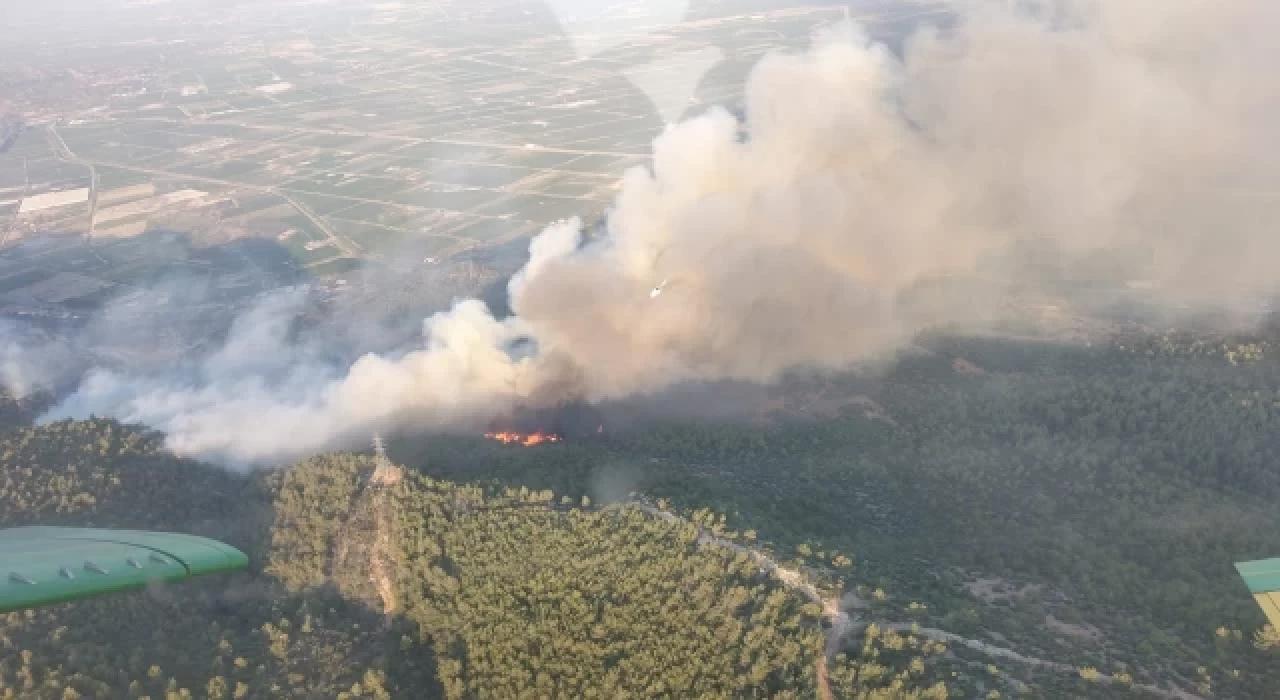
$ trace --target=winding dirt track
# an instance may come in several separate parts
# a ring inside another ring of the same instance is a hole
[[[824,700],[833,698],[828,682],[827,659],[837,652],[842,641],[859,620],[841,608],[839,599],[825,597],[803,572],[780,566],[766,553],[720,536],[695,524],[699,531],[698,544],[720,546],[748,556],[765,570],[791,590],[822,606],[824,618],[830,623],[826,636],[825,653],[818,658],[816,669],[820,697]],[[1073,665],[1029,656],[979,640],[971,639],[940,629],[920,627],[910,624],[867,620],[868,624],[876,624],[882,628],[899,632],[906,631],[939,641],[960,645],[988,656],[1025,664],[1040,668],[1067,673],[1079,673],[1079,669]],[[1153,685],[1133,683],[1132,687],[1175,700],[1205,700],[1202,697],[1177,688],[1171,689]],[[684,520],[677,515],[660,509],[644,501],[633,500],[622,504],[638,508],[654,517],[669,521]],[[1100,673],[1097,682],[1120,683],[1114,676]]]
[[[381,458],[371,477],[369,486],[375,489],[375,507],[376,534],[371,555],[370,577],[382,601],[385,624],[390,624],[398,608],[391,571],[394,562],[390,534],[391,527],[390,498],[386,487],[399,482],[403,476],[400,468]]]
[[[820,700],[833,699],[828,678],[828,659],[836,654],[843,640],[861,620],[842,608],[838,598],[824,596],[803,571],[781,566],[767,553],[731,540],[695,524],[698,532],[697,543],[702,546],[718,546],[746,556],[790,590],[821,606],[828,625],[823,652],[814,664]],[[403,471],[383,458],[365,486],[374,492],[365,494],[374,500],[375,537],[370,557],[369,577],[381,599],[384,614],[389,623],[398,607],[390,569],[395,561],[390,555],[388,495],[386,487],[400,481]],[[979,640],[967,638],[941,629],[922,627],[906,623],[867,620],[866,624],[873,624],[897,632],[907,632],[951,644],[960,645],[988,656],[1064,673],[1079,673],[1078,668],[1072,665],[1029,656]],[[671,522],[689,522],[678,516],[641,500],[631,500],[604,508],[634,507],[655,518]],[[1174,700],[1205,700],[1201,697],[1177,688],[1170,689],[1148,684],[1132,684],[1137,688]],[[1099,673],[1098,682],[1120,683],[1114,676]]]

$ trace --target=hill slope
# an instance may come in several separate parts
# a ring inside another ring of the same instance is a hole
[[[655,518],[634,507],[598,508],[543,492],[455,484],[412,473],[374,480],[374,459],[352,455],[324,455],[279,472],[240,476],[164,454],[154,436],[106,420],[61,423],[0,433],[1,506],[5,525],[40,523],[163,528],[221,537],[247,549],[256,564],[250,573],[0,616],[0,697],[29,698],[414,698],[526,697],[532,689],[551,697],[813,697],[818,689],[823,636],[816,607],[788,591],[739,552],[698,543],[695,527]],[[927,686],[921,674],[884,666],[856,681],[861,662],[842,659],[833,672],[838,697],[863,697],[871,688]],[[909,652],[896,663],[905,670],[917,655]]]

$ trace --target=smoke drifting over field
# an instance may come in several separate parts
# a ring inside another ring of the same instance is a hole
[[[20,324],[0,320],[0,387],[15,398],[22,399],[36,392],[53,388],[59,377],[61,368],[69,364],[69,350]]]
[[[1198,0],[1110,0],[1057,4],[1050,21],[1012,15],[1002,7],[973,6],[946,33],[920,30],[899,58],[848,24],[824,33],[804,55],[769,55],[753,71],[746,87],[747,139],[730,113],[716,109],[667,129],[654,143],[652,165],[627,172],[605,236],[584,241],[579,221],[555,223],[531,243],[529,264],[509,283],[511,317],[497,320],[479,301],[464,301],[424,322],[424,345],[398,356],[366,355],[337,375],[288,341],[282,325],[295,309],[288,295],[271,297],[241,320],[226,346],[183,382],[96,372],[52,416],[106,414],[163,428],[177,451],[240,465],[268,464],[324,449],[363,443],[373,429],[461,426],[500,413],[516,403],[578,398],[598,401],[654,392],[684,381],[730,379],[766,382],[793,368],[834,369],[888,358],[917,332],[935,325],[987,321],[998,305],[918,293],[934,281],[975,273],[1025,279],[1013,250],[1030,245],[1055,252],[1065,274],[1104,274],[1084,262],[1100,257],[1113,266],[1108,276],[1140,275],[1186,298],[1246,299],[1276,291],[1271,262],[1278,247],[1263,199],[1237,196],[1274,183],[1278,79],[1265,69],[1278,64],[1280,45],[1270,40],[1280,7],[1266,0],[1209,3]]]

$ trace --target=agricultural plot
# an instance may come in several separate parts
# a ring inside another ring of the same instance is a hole
[[[396,206],[390,206],[380,203],[356,203],[346,202],[347,206],[330,212],[325,215],[331,221],[366,222],[396,228],[412,225],[421,216],[418,211]]]
[[[90,187],[50,190],[37,194],[29,194],[23,198],[19,208],[19,213],[26,215],[35,215],[40,212],[63,209],[87,202],[90,195]]]
[[[421,187],[393,194],[384,194],[384,199],[414,207],[459,212],[469,212],[494,200],[495,194],[489,190],[473,189],[454,189],[444,190],[428,187]]]
[[[137,167],[146,167],[163,159],[168,159],[172,157],[171,153],[162,149],[152,148],[130,143],[114,142],[97,142],[80,148],[72,147],[74,152],[78,155],[98,162]]]
[[[25,169],[27,179],[29,183],[29,192],[38,192],[65,189],[72,189],[76,186],[87,186],[89,173],[85,167],[56,160],[48,159],[44,160],[28,160]]]
[[[104,226],[96,226],[93,234],[94,240],[104,240],[135,237],[145,233],[151,229],[149,216],[139,215],[134,217],[127,217]]]
[[[277,247],[311,274],[342,274],[362,256],[399,255],[404,249],[431,259],[534,234],[556,219],[576,215],[590,221],[607,207],[624,169],[644,162],[665,119],[626,70],[676,52],[718,45],[725,58],[695,82],[688,110],[704,109],[709,100],[736,100],[747,66],[765,47],[806,40],[813,25],[840,15],[836,8],[807,10],[788,18],[764,14],[630,33],[600,53],[585,55],[546,8],[517,16],[508,5],[472,7],[465,16],[442,13],[438,3],[404,3],[343,20],[341,33],[302,23],[218,21],[216,32],[198,24],[173,27],[161,70],[152,64],[81,111],[27,128],[0,158],[0,226],[22,221],[9,242],[31,239],[43,231],[87,232],[89,202],[95,203],[93,238],[78,244],[93,253],[105,281],[126,282],[131,274],[154,276],[167,265],[186,265],[192,250],[208,250],[248,236]],[[154,36],[138,36],[128,47],[80,46],[72,50],[107,61],[154,54]],[[14,217],[27,195],[46,196],[20,217]],[[227,256],[228,265],[245,265],[250,252]],[[164,243],[163,230],[179,231],[178,243]],[[657,78],[663,86],[689,78],[680,75]],[[524,254],[518,243],[502,256]],[[71,153],[52,148],[59,138]]]
[[[322,231],[317,230],[310,220],[299,214],[271,219],[271,225],[274,230],[273,237],[300,265],[306,265],[334,257],[342,253]]]
[[[521,161],[523,165],[532,168],[561,169],[567,167],[570,163],[583,157],[576,153],[564,153],[544,151],[535,151],[522,154]]]
[[[492,200],[472,211],[472,213],[500,217],[504,216],[513,217],[518,215],[522,218],[534,221],[549,222],[577,215],[589,221],[602,206],[582,200],[525,195],[509,195],[504,197]]]
[[[336,212],[346,209],[360,202],[345,198],[320,195],[302,191],[289,189],[289,197],[295,201],[301,204],[313,213],[323,217]]]
[[[450,232],[453,235],[466,238],[482,245],[492,242],[503,242],[515,237],[535,233],[541,229],[543,225],[526,222],[516,222],[494,219],[473,219],[471,222]]]
[[[25,159],[40,159],[51,158],[55,155],[47,142],[43,129],[27,128],[21,132],[11,145],[0,157],[0,161],[21,162]]]
[[[233,193],[224,201],[221,213],[222,221],[232,224],[245,225],[255,228],[254,224],[261,220],[274,220],[295,215],[298,211],[283,198],[273,194],[243,193]]]
[[[152,183],[153,176],[138,171],[113,168],[106,168],[98,167],[99,187],[106,191],[142,185],[147,185]]]
[[[336,222],[335,228],[343,236],[354,242],[364,251],[370,254],[376,255],[388,252],[400,247],[407,236],[406,232],[402,230],[370,223],[341,220]]]
[[[0,199],[7,199],[11,196],[20,196],[25,189],[27,180],[25,169],[21,161],[16,162],[0,160]]]
[[[148,217],[156,221],[162,221],[166,218],[194,208],[209,206],[213,201],[208,192],[192,189],[181,189],[132,200],[97,210],[95,222],[102,225],[112,225],[137,220],[141,217]]]
[[[155,125],[146,123],[134,123],[125,126],[125,135],[128,142],[140,146],[173,152],[178,152],[206,141],[205,136],[160,128]]]
[[[108,189],[99,188],[97,199],[98,206],[103,207],[120,204],[154,196],[157,190],[156,185],[150,182],[143,183]]]
[[[525,168],[494,165],[487,165],[456,161],[443,161],[435,160],[424,163],[430,182],[435,183],[478,187],[492,190],[502,188],[513,184],[539,171]]]
[[[205,170],[208,177],[224,180],[237,181],[259,170],[262,164],[253,161],[241,160],[225,160],[213,164]]]
[[[587,199],[592,199],[598,197],[599,185],[561,180],[544,186],[541,190],[544,194],[565,197]]]
[[[308,266],[307,272],[313,276],[320,277],[334,275],[345,275],[360,269],[362,265],[361,261],[349,258],[335,258],[314,265]]]

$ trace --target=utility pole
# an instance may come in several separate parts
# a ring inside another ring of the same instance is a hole
[[[374,450],[375,466],[371,479],[371,483],[381,485],[394,483],[399,481],[402,475],[401,470],[390,461],[386,454],[384,441],[379,433],[374,433],[372,444]]]

